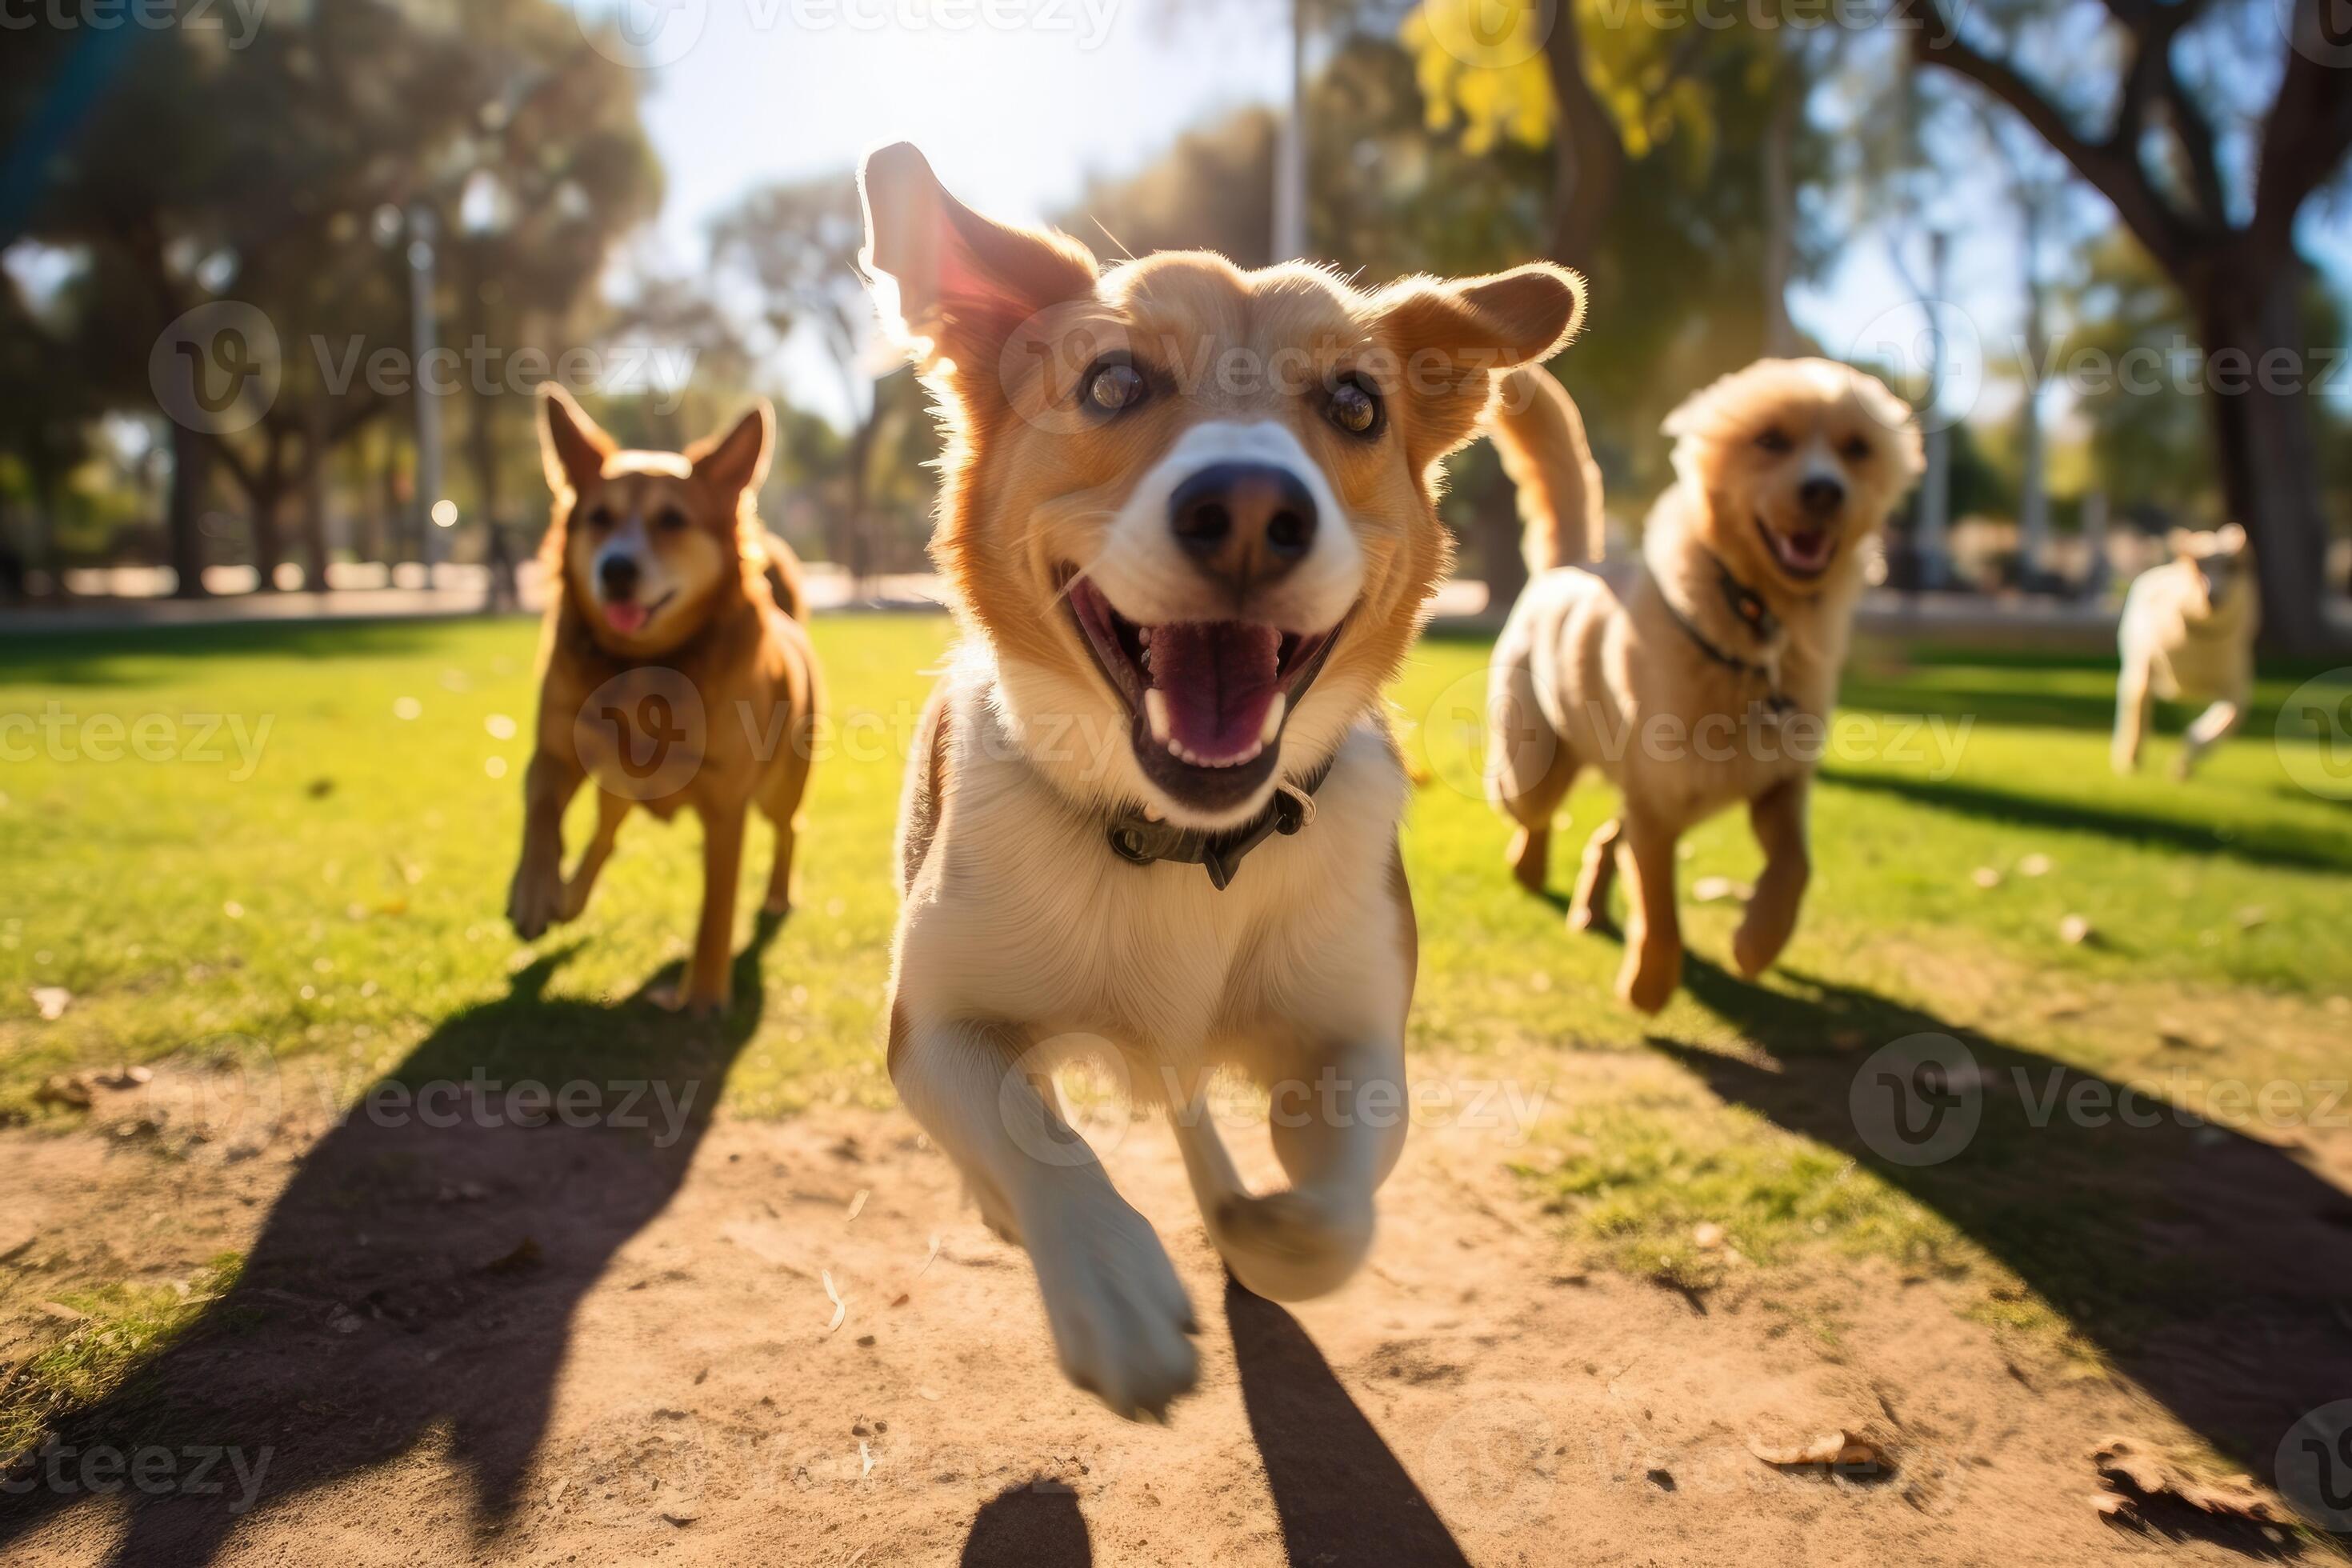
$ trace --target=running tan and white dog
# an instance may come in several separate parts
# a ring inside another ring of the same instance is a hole
[[[1348,1279],[1371,1243],[1375,1192],[1399,1155],[1405,1129],[1402,1043],[1418,948],[1397,842],[1407,778],[1375,702],[1411,643],[1448,550],[1433,505],[1434,464],[1473,436],[1501,369],[1551,353],[1573,332],[1581,287],[1548,265],[1458,283],[1413,279],[1369,294],[1301,264],[1246,273],[1209,253],[1164,253],[1103,270],[1074,239],[985,219],[950,196],[913,146],[877,151],[863,167],[867,276],[934,394],[948,436],[934,553],[953,585],[964,637],[919,731],[901,819],[902,889],[889,1020],[888,1068],[907,1107],[959,1164],[988,1222],[1031,1253],[1062,1368],[1121,1415],[1160,1413],[1196,1379],[1195,1316],[1160,1242],[1064,1119],[1050,1072],[1074,1055],[1106,1061],[1139,1100],[1170,1109],[1209,1235],[1244,1286],[1280,1300],[1321,1294]],[[1291,1186],[1254,1195],[1241,1183],[1201,1099],[1213,1075],[1228,1068],[1270,1089],[1273,1145]]]
[[[1920,438],[1906,406],[1880,381],[1825,360],[1762,361],[1703,389],[1667,418],[1676,479],[1648,515],[1640,574],[1625,592],[1570,563],[1593,547],[1598,481],[1568,395],[1538,367],[1514,373],[1533,389],[1504,399],[1493,430],[1515,477],[1533,476],[1545,502],[1527,509],[1532,580],[1513,609],[1490,664],[1488,797],[1520,827],[1508,853],[1514,875],[1532,890],[1545,886],[1551,821],[1581,769],[1597,765],[1622,792],[1621,813],[1590,839],[1567,921],[1577,931],[1601,922],[1619,860],[1630,870],[1626,951],[1616,990],[1622,1000],[1647,1013],[1662,1008],[1680,982],[1682,953],[1675,890],[1676,841],[1691,826],[1744,801],[1767,859],[1732,945],[1738,971],[1751,977],[1770,965],[1791,934],[1809,875],[1805,805],[1864,578],[1863,549],[1922,469]]]
[[[2176,531],[2171,539],[2174,559],[2138,576],[2126,594],[2118,630],[2121,668],[2112,757],[2117,773],[2136,771],[2153,700],[2205,701],[2210,705],[2189,726],[2171,773],[2178,779],[2187,779],[2205,752],[2236,729],[2243,719],[2252,686],[2260,599],[2243,528],[2233,522],[2215,531]]]

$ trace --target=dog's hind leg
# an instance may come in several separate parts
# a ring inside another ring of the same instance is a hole
[[[1551,823],[1580,770],[1579,761],[1552,729],[1538,700],[1531,670],[1523,660],[1507,660],[1496,665],[1490,679],[1486,787],[1490,803],[1518,825],[1506,856],[1515,879],[1530,891],[1542,892],[1547,879]]]
[[[583,914],[597,880],[614,847],[621,826],[635,804],[629,798],[599,789],[598,795],[598,819],[594,834],[564,887],[558,919],[568,922]]]
[[[1354,1273],[1371,1247],[1375,1194],[1400,1156],[1409,1123],[1402,1046],[1389,1041],[1346,1051],[1328,1059],[1313,1083],[1294,1079],[1273,1083],[1269,1121],[1274,1150],[1291,1183],[1286,1190],[1253,1195],[1238,1176],[1203,1101],[1196,1098],[1171,1115],[1187,1171],[1213,1243],[1236,1279],[1255,1294],[1275,1300],[1302,1300],[1334,1290]]]
[[[2113,771],[2126,775],[2137,770],[2152,701],[2148,669],[2145,661],[2135,658],[2125,663],[2118,682],[2116,718],[2111,750]]]
[[[1616,874],[1616,848],[1622,831],[1622,818],[1612,818],[1596,829],[1585,847],[1580,873],[1566,921],[1570,931],[1588,931],[1606,923],[1608,901]]]
[[[773,857],[761,910],[768,915],[781,915],[792,909],[793,889],[793,861],[796,845],[797,816],[807,782],[808,763],[803,758],[788,759],[761,802],[761,812],[772,821],[776,835]]]
[[[2186,731],[2185,744],[2173,767],[2173,777],[2184,781],[2189,777],[2205,752],[2232,732],[2242,721],[2245,704],[2242,701],[2224,699],[2214,701]]]
[[[1119,1415],[1160,1415],[1197,1380],[1196,1317],[1164,1248],[1149,1224],[1112,1186],[1095,1152],[1069,1125],[1022,1058],[1020,1039],[988,1024],[920,1023],[894,1003],[888,1060],[891,1078],[908,1110],[959,1166],[988,1212],[1001,1215],[1000,1228],[1019,1235],[1031,1256],[1062,1369],[1073,1383],[1097,1394]]]
[[[1802,777],[1785,781],[1749,802],[1751,826],[1765,854],[1765,864],[1732,941],[1735,963],[1741,975],[1751,980],[1775,962],[1790,936],[1810,877],[1810,860],[1805,831],[1808,781]]]

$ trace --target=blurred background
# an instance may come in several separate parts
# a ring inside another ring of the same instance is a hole
[[[547,503],[532,435],[533,387],[553,375],[632,444],[682,445],[764,392],[782,420],[763,513],[813,563],[820,605],[922,598],[935,435],[918,386],[877,341],[857,277],[855,161],[870,145],[911,137],[971,205],[1067,229],[1105,256],[1202,245],[1249,266],[1304,254],[1374,282],[1414,270],[1466,273],[1549,256],[1590,274],[1590,326],[1557,367],[1583,405],[1610,487],[1612,549],[1622,549],[1667,471],[1660,417],[1703,382],[1763,353],[1822,353],[1882,374],[1922,411],[1930,472],[1888,541],[1873,613],[1923,621],[2104,625],[2125,580],[2162,557],[2167,530],[2242,520],[2256,542],[2272,646],[2309,654],[2342,639],[2352,567],[2352,371],[2343,363],[2352,249],[2344,152],[2352,140],[2352,16],[2331,0],[42,0],[0,11],[0,604],[21,624],[530,608]],[[1520,583],[1515,520],[1494,458],[1482,447],[1459,458],[1445,510],[1465,544],[1449,614],[1498,614]]]

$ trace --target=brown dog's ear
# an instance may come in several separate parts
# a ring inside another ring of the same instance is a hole
[[[1443,456],[1470,439],[1494,390],[1499,373],[1549,358],[1566,345],[1581,325],[1585,291],[1579,275],[1549,263],[1532,263],[1498,274],[1460,280],[1406,279],[1382,290],[1372,302],[1380,331],[1399,359],[1402,385],[1418,411],[1416,459],[1424,463]]]
[[[773,445],[775,418],[771,403],[761,397],[725,435],[707,438],[688,447],[685,453],[695,478],[729,497],[757,491],[766,478]]]
[[[568,489],[576,495],[601,473],[604,462],[617,448],[615,442],[590,418],[568,392],[551,379],[541,384],[540,431],[543,470],[551,489]]]
[[[869,153],[860,169],[859,184],[866,218],[866,240],[859,261],[891,332],[924,370],[985,366],[992,375],[1000,353],[1022,323],[1043,310],[1090,293],[1098,276],[1092,253],[1066,236],[998,223],[971,211],[945,190],[920,153],[911,143],[898,142]]]

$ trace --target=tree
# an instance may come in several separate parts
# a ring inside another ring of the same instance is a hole
[[[2323,26],[2322,0],[2285,0],[2288,42],[2263,49],[2270,6],[2217,11],[2215,0],[2102,0],[2102,8],[2069,4],[2065,16],[2120,51],[2113,74],[2093,69],[2091,47],[2066,51],[2063,79],[2041,76],[1979,24],[1979,6],[1962,23],[1938,0],[1907,0],[1915,58],[1966,79],[2016,113],[2115,207],[2119,219],[2186,300],[2207,364],[2209,433],[2229,510],[2252,535],[2270,641],[2286,649],[2315,650],[2326,641],[2322,594],[2327,524],[2322,502],[2311,358],[2301,333],[2309,269],[2295,247],[2294,226],[2307,202],[2337,174],[2352,144],[2352,77]],[[2216,56],[2233,46],[2238,58],[2189,79],[2179,68],[2175,47],[2210,17],[2200,37]],[[2242,116],[2254,128],[2244,152],[2252,177],[2232,179],[2229,124]],[[2266,104],[2244,100],[2242,82],[2275,79]]]

